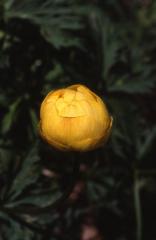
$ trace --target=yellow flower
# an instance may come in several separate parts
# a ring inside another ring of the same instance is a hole
[[[86,87],[82,85],[78,84],[63,88],[55,91],[51,91],[44,100],[41,105],[40,114],[40,132],[42,137],[51,145],[58,149],[68,151],[86,151],[94,149],[103,144],[107,139],[109,135],[112,125],[112,117],[110,116],[104,103],[98,96]]]

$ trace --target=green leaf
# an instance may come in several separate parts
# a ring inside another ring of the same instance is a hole
[[[9,201],[10,201],[17,198],[18,196],[22,194],[22,193],[27,187],[36,182],[38,178],[40,173],[38,168],[38,164],[39,158],[37,150],[37,146],[35,145],[29,152],[25,159],[23,159],[23,160],[20,171],[19,172],[15,178],[13,182],[9,192],[10,196]]]
[[[8,164],[10,161],[12,152],[7,149],[1,148],[0,149],[0,174],[1,174],[7,171],[8,165]]]
[[[108,86],[109,93],[110,92],[121,92],[131,94],[135,94],[137,93],[142,94],[151,92],[151,91],[155,86],[155,80],[154,82],[152,78],[151,82],[150,79],[146,80],[145,79],[141,80],[136,79],[130,80],[130,79],[125,81],[121,79],[120,79],[113,84]]]
[[[10,3],[6,1],[5,8],[6,9],[5,14],[6,19],[14,18],[25,19],[30,20],[39,26],[41,30],[41,33],[46,40],[51,43],[57,48],[64,47],[75,46],[79,47],[81,46],[79,38],[75,36],[75,31],[82,29],[85,26],[82,22],[82,16],[86,12],[84,11],[85,7],[80,6],[72,1],[68,1],[62,0],[58,1],[50,0],[45,0],[44,2],[39,0],[34,1],[32,0],[27,0],[19,1],[15,0]]]
[[[143,143],[140,143],[139,147],[138,152],[137,158],[140,160],[144,158],[149,154],[150,154],[150,151],[151,153],[153,148],[155,152],[155,148],[156,144],[154,144],[156,141],[156,127],[154,127],[150,132],[148,131],[145,137],[143,138],[145,138]]]
[[[103,54],[104,68],[103,75],[104,79],[106,79],[110,69],[115,63],[117,59],[117,54],[119,50],[121,47],[121,43],[118,38],[117,29],[118,27],[113,25],[106,19],[103,20],[104,24],[104,25],[102,29],[102,44]],[[113,40],[116,39],[116,41]]]
[[[8,229],[7,227],[4,233],[4,237],[5,235],[6,239],[19,240],[23,239],[23,235],[24,237],[24,239],[31,240],[33,239],[34,235],[34,233],[27,228],[26,227],[22,228],[24,227],[21,228],[20,224],[13,220],[14,219],[9,218],[10,226]]]
[[[50,82],[56,79],[58,79],[58,77],[60,77],[63,73],[63,69],[61,65],[61,64],[56,62],[55,64],[54,62],[54,66],[53,69],[48,72],[45,77],[46,82]]]
[[[14,201],[8,204],[6,204],[6,207],[16,207],[16,206],[18,207],[22,205],[23,203],[23,205],[28,204],[33,205],[37,207],[46,207],[51,205],[57,200],[61,197],[62,193],[57,190],[59,189],[50,189],[52,190],[48,193],[46,194],[42,194],[40,191],[40,194],[34,194],[24,198],[20,200]]]
[[[56,28],[52,30],[50,26],[46,27],[41,28],[41,33],[43,36],[49,43],[53,44],[56,49],[59,49],[61,47],[77,47],[82,48],[81,40],[73,35],[70,36],[68,32],[68,35],[66,32]]]
[[[21,98],[18,98],[17,100],[10,105],[8,113],[6,113],[2,121],[1,127],[1,131],[3,135],[4,134],[8,132],[9,131],[17,116],[17,112],[19,105],[21,101]]]
[[[37,135],[38,125],[39,124],[37,116],[34,109],[30,108],[30,113],[31,121],[33,129],[34,134]]]
[[[5,240],[6,239],[20,240],[23,239],[32,240],[34,236],[34,232],[30,230],[27,226],[22,225],[22,224],[19,220],[20,220],[17,215],[18,220],[16,219],[14,217],[14,213],[13,215],[8,213],[6,210],[6,212],[1,211],[0,213],[1,225],[1,233]],[[5,222],[10,223],[8,224],[4,224]],[[36,238],[37,239],[39,240],[39,238]],[[37,237],[37,233],[36,236]]]

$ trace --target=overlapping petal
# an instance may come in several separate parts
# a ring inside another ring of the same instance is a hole
[[[108,112],[106,106],[102,100],[94,93],[86,87],[82,85],[78,84],[77,85],[73,85],[66,88],[60,89],[49,93],[44,100],[41,106],[40,115],[40,128],[41,136],[51,145],[61,150],[67,150],[86,151],[91,150],[99,146],[106,141],[109,135],[112,125],[112,119]]]

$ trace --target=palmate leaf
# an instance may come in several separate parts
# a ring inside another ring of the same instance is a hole
[[[13,18],[17,18],[29,20],[39,26],[43,37],[51,43],[57,48],[64,46],[80,46],[80,39],[73,34],[71,38],[71,33],[76,33],[74,32],[83,28],[82,19],[82,13],[84,13],[84,8],[80,7],[72,1],[58,0],[47,0],[43,1],[37,0],[36,1],[30,0],[22,0],[24,1],[12,0],[13,1],[8,0],[5,4],[5,18],[8,19]]]

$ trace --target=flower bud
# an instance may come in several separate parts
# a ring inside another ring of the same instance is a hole
[[[86,87],[82,85],[78,84],[79,85],[74,85],[54,91],[51,91],[42,102],[40,112],[40,132],[42,137],[51,145],[56,148],[60,150],[71,151],[86,151],[94,149],[103,144],[107,139],[109,135],[112,125],[112,117],[110,116],[104,103],[98,96]]]

